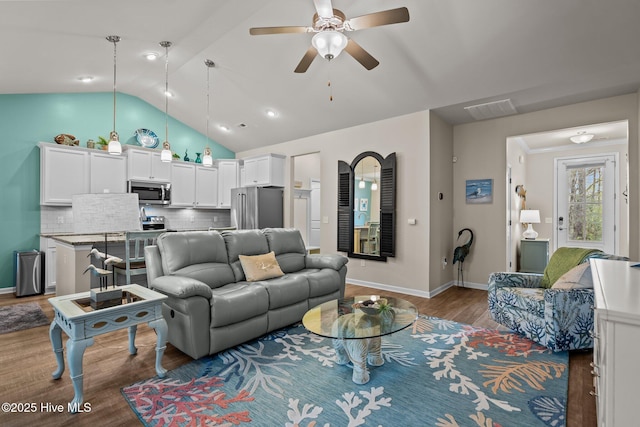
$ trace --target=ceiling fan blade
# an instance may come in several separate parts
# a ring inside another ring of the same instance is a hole
[[[303,73],[307,71],[312,62],[318,54],[317,50],[311,45],[299,63],[294,71],[296,73]]]
[[[344,50],[348,53],[362,65],[368,70],[375,68],[380,63],[358,44],[350,38]]]
[[[314,0],[314,5],[316,9],[318,16],[324,18],[331,18],[333,15],[333,8],[331,0]]]
[[[351,30],[357,30],[374,27],[398,23],[408,22],[410,18],[408,9],[405,7],[395,9],[377,12],[349,19],[345,24],[346,27]]]
[[[278,27],[258,27],[250,28],[250,35],[264,35],[275,34],[298,33],[305,33],[311,31],[310,27],[302,26],[282,26]]]

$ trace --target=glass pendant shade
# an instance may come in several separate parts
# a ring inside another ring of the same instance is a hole
[[[211,150],[209,147],[204,148],[202,163],[204,167],[205,166],[211,167],[213,164],[213,160]]]
[[[312,44],[313,46],[323,58],[330,60],[338,56],[347,45],[348,39],[343,33],[333,30],[328,30],[317,33],[312,39]]]
[[[161,152],[161,161],[164,162],[171,162],[172,158],[172,153],[170,147],[170,145],[168,141],[164,141],[166,142],[163,142],[163,149]]]
[[[366,183],[365,183],[364,179],[361,178],[360,182],[359,180],[359,185],[357,186],[361,189],[364,189],[366,187]]]
[[[374,181],[371,186],[371,190],[373,191],[377,191],[378,189],[378,185],[376,181],[374,179]]]
[[[113,131],[110,134],[110,139],[108,145],[108,153],[111,154],[116,155],[120,155],[122,152],[122,148],[117,132]]]

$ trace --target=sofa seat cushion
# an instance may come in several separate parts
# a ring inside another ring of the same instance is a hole
[[[543,288],[502,287],[496,290],[496,302],[507,309],[511,306],[529,313],[540,318],[544,318],[544,293],[545,289]]]
[[[320,270],[314,269],[307,269],[302,272],[309,282],[309,291],[310,297],[315,297],[330,294],[340,289],[340,275],[337,271],[330,269],[324,269]]]
[[[171,275],[183,276],[199,280],[212,288],[216,288],[235,281],[235,277],[231,268],[227,263],[202,263],[198,264],[192,264],[176,270]]]
[[[263,287],[267,290],[269,301],[269,310],[287,306],[309,299],[309,284],[305,276],[296,274],[287,274],[281,277],[264,281],[252,282],[256,285]]]
[[[213,289],[210,303],[211,307],[211,327],[219,327],[237,323],[265,313],[269,310],[269,297],[265,288],[248,282],[240,282],[238,283],[232,283]]]

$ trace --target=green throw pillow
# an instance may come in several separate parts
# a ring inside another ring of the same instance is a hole
[[[560,247],[554,252],[547,266],[544,271],[543,277],[541,283],[541,287],[550,288],[559,278],[570,270],[583,262],[587,256],[595,252],[602,252],[596,249]]]

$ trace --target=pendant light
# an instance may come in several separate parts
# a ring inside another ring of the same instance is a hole
[[[377,191],[378,189],[378,185],[376,179],[376,170],[377,166],[375,164],[374,167],[374,180],[371,186],[371,191]]]
[[[159,45],[165,48],[165,140],[163,143],[163,149],[161,153],[161,162],[171,162],[172,158],[172,154],[169,141],[168,140],[168,101],[169,97],[168,74],[169,56],[168,58],[169,47],[173,44],[168,41],[162,41]]]
[[[114,49],[114,55],[113,62],[114,66],[113,71],[113,127],[109,137],[108,149],[108,153],[114,155],[120,155],[122,152],[122,148],[120,143],[118,134],[116,131],[116,72],[117,68],[116,61],[116,44],[120,41],[120,37],[116,35],[112,35],[105,38],[110,42],[113,43]]]
[[[210,70],[216,65],[213,61],[207,58],[204,62],[207,68],[207,95],[206,118],[206,146],[203,152],[203,165],[209,167],[213,165],[213,161],[211,149],[208,147],[209,141],[210,101]]]
[[[361,160],[361,178],[358,186],[360,189],[364,189],[366,186],[366,184],[364,180],[364,176],[363,169],[364,164]]]

